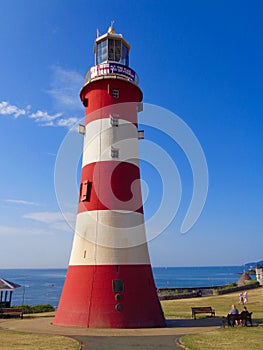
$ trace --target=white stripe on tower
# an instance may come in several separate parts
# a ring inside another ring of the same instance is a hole
[[[139,175],[138,152],[138,146],[137,127],[132,123],[126,120],[119,118],[115,120],[111,117],[92,121],[86,125],[86,131],[84,141],[84,149],[82,165],[83,169],[82,173],[85,173],[85,169],[90,165],[98,171],[90,171],[94,178],[84,178],[83,181],[90,181],[95,188],[96,198],[92,201],[98,204],[98,198],[108,209],[97,210],[93,208],[86,208],[84,204],[79,206],[79,213],[77,217],[75,236],[69,265],[96,264],[150,264],[146,239],[143,213],[129,210],[134,208],[138,211],[142,206],[139,181],[137,184],[137,190],[134,194],[137,198],[135,203],[128,202],[127,208],[127,201],[123,203],[121,199],[116,198],[111,188],[112,179],[116,166],[120,166],[120,161],[123,169],[122,173],[125,177],[126,169],[125,163],[132,163],[127,167],[127,171],[130,166],[137,168]],[[100,168],[100,162],[111,162],[113,170],[106,180],[101,179]],[[99,195],[100,186],[98,179],[107,186],[108,192]],[[112,155],[112,149],[117,150],[118,154],[117,160],[113,160]]]
[[[114,119],[109,116],[109,118],[98,119],[91,122],[86,125],[86,132],[84,138],[84,146],[82,166],[83,167],[91,163],[101,161],[114,161],[112,157],[112,148],[118,150],[118,157],[116,160],[128,162],[135,164],[139,167],[138,140],[138,131],[136,126],[132,123],[126,120],[119,118]],[[113,121],[119,124],[116,126],[112,126]]]
[[[106,210],[94,211],[79,213],[77,218],[76,229],[73,245],[72,253],[69,265],[96,265],[150,264],[147,245],[145,242],[145,235],[143,221],[143,214],[139,213],[134,213],[118,212],[114,212]],[[118,224],[123,223],[123,228],[114,227],[115,223]],[[132,227],[136,223],[138,227]]]

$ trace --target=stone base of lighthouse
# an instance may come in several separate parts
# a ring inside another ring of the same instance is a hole
[[[63,291],[60,301],[60,304],[54,320],[55,325],[86,327],[95,328],[127,328],[150,327],[165,327],[165,322],[159,300],[156,293],[155,285],[153,279],[151,265],[82,265],[78,266],[69,266]]]

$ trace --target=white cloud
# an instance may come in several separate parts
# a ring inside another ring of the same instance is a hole
[[[70,128],[75,124],[76,124],[79,119],[80,118],[74,117],[69,117],[67,118],[63,116],[63,113],[57,113],[52,115],[45,111],[38,110],[36,113],[32,113],[28,116],[32,119],[33,119],[42,126],[50,126],[65,127]]]
[[[10,116],[16,119],[20,116],[23,115],[35,121],[38,125],[42,126],[63,127],[70,128],[80,119],[76,117],[66,117],[62,112],[54,113],[56,114],[51,114],[46,111],[42,110],[38,110],[35,112],[30,111],[31,107],[29,106],[25,109],[20,108],[14,105],[12,105],[5,101],[1,101],[0,104],[0,114]]]
[[[46,111],[43,111],[39,110],[35,113],[32,113],[28,116],[33,119],[38,123],[40,123],[45,126],[53,125],[54,120],[55,120],[61,117],[62,115],[62,113],[57,113],[53,115],[48,114]]]
[[[63,216],[62,216],[61,212],[35,212],[33,213],[29,213],[22,216],[25,218],[30,219],[46,223],[52,223],[63,220]]]
[[[20,199],[7,199],[4,201],[11,203],[19,204],[24,205],[30,205],[37,206],[40,204],[33,202]]]
[[[48,234],[50,233],[46,230],[37,228],[25,227],[4,226],[3,226],[0,226],[0,236],[7,235],[5,236],[16,235],[22,235],[20,236],[29,235],[39,235]]]
[[[51,88],[48,92],[54,99],[56,104],[61,108],[69,108],[75,110],[79,110],[83,108],[79,97],[79,91],[82,86],[84,81],[83,76],[79,72],[72,70],[67,70],[57,65],[52,67],[52,75]]]
[[[23,218],[29,219],[41,222],[47,224],[51,225],[55,230],[71,231],[75,227],[75,223],[76,215],[75,213],[68,212],[64,214],[64,217],[61,212],[33,212],[35,213],[30,213],[23,215]]]
[[[39,227],[35,227],[24,225],[26,226],[21,226],[17,227],[13,226],[8,226],[0,225],[0,236],[17,236],[40,235],[49,235],[54,234],[54,232],[58,233],[58,231],[71,232],[71,234],[74,230],[75,224],[76,214],[68,212],[66,215],[68,222],[65,219],[61,212],[36,212],[34,213],[30,213],[23,215],[23,218],[34,220],[39,222]],[[42,227],[40,226],[42,222]]]
[[[69,117],[71,118],[62,118],[57,121],[57,126],[62,126],[70,128],[75,124],[76,124],[79,119],[80,118],[73,117]]]
[[[12,116],[15,118],[17,118],[22,115],[26,115],[28,110],[20,108],[15,105],[11,105],[10,103],[6,101],[2,101],[1,103],[0,101],[0,114],[3,115],[7,115]],[[28,109],[30,109],[30,106],[28,106]]]
[[[40,126],[65,127],[70,128],[80,119],[71,115],[77,114],[84,110],[79,97],[79,91],[83,83],[83,78],[81,74],[73,70],[68,70],[58,66],[52,66],[51,88],[48,92],[55,101],[56,109],[65,111],[65,113],[59,112],[53,114],[39,108],[36,112],[32,111],[32,107],[29,105],[25,108],[20,108],[19,106],[13,105],[6,101],[0,102],[0,115],[5,115],[17,118],[23,115],[35,121]],[[70,116],[66,115],[70,112]]]
[[[66,221],[62,222],[63,221],[59,222],[54,222],[56,223],[52,224],[52,228],[56,230],[69,232],[74,233],[75,227],[75,222],[71,223],[70,223]]]

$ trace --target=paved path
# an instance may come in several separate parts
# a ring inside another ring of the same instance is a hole
[[[78,340],[82,343],[85,350],[118,350],[122,349],[133,350],[151,350],[155,349],[168,350],[173,350],[182,349],[175,342],[184,334],[205,332],[220,327],[222,323],[221,318],[208,318],[196,320],[185,319],[171,320],[167,320],[167,328],[114,329],[98,329],[71,327],[54,326],[52,323],[54,317],[26,317],[22,320],[18,319],[4,319],[0,320],[0,329],[6,329],[14,331],[60,335],[69,336]]]
[[[129,337],[125,336],[115,337],[106,337],[96,336],[98,337],[90,336],[74,336],[74,338],[81,342],[84,346],[84,350],[124,350],[137,350],[141,349],[146,350],[153,350],[157,349],[166,350],[181,350],[183,349],[176,344],[176,338],[180,336],[139,336]]]

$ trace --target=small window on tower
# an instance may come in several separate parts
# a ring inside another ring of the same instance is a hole
[[[114,280],[112,281],[113,283],[113,292],[116,293],[124,292],[124,281],[122,280]]]
[[[81,202],[86,201],[90,201],[91,194],[92,182],[88,181],[83,181],[85,182],[81,183],[80,190],[80,200]]]
[[[139,112],[143,111],[143,103],[141,102],[139,102],[137,106],[137,111]]]
[[[138,130],[138,138],[139,140],[144,139],[144,130]]]
[[[110,122],[112,126],[116,126],[116,128],[119,124],[119,121],[118,116],[114,115],[111,114],[110,117]]]
[[[119,89],[112,89],[111,92],[112,97],[115,98],[119,98]]]
[[[83,104],[86,108],[88,105],[88,98],[85,97],[83,100]]]
[[[112,146],[111,151],[111,157],[114,158],[118,158],[119,156],[119,149],[117,148],[113,148]]]
[[[86,132],[85,125],[79,124],[78,126],[78,130],[79,134],[85,135]]]

